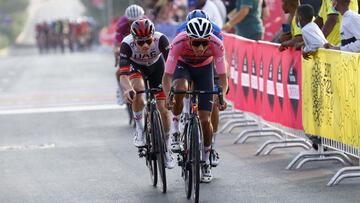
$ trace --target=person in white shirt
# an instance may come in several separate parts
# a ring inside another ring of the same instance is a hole
[[[329,43],[325,45],[325,48],[334,49],[343,51],[354,52],[360,52],[360,15],[350,10],[349,9],[350,0],[333,0],[333,8],[340,13],[343,17],[340,28],[341,42],[341,46],[336,46],[329,44]]]
[[[298,27],[302,29],[302,36],[304,41],[304,45],[303,50],[302,52],[305,59],[309,59],[312,54],[316,52],[318,48],[322,48],[326,43],[328,43],[323,33],[316,23],[313,22],[314,14],[314,10],[312,6],[308,4],[302,4],[304,5],[300,5],[297,9],[296,16],[296,20]]]
[[[204,11],[208,14],[210,20],[216,23],[220,28],[224,26],[223,25],[224,23],[222,18],[220,12],[215,4],[210,0],[198,0],[197,5],[197,9],[200,9]]]
[[[222,19],[223,23],[225,22],[227,17],[227,13],[226,8],[223,2],[224,1],[218,0],[211,0],[217,7]]]

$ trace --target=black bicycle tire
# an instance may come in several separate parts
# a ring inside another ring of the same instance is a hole
[[[167,187],[166,175],[165,164],[165,151],[166,151],[164,139],[164,131],[162,126],[161,118],[159,112],[156,110],[152,112],[152,119],[153,117],[152,124],[153,125],[152,132],[153,136],[154,134],[155,146],[155,152],[156,156],[157,164],[159,171],[160,178],[162,182],[162,188],[161,188],[163,193],[166,193]]]
[[[153,186],[155,187],[157,184],[158,179],[157,174],[157,165],[155,155],[154,157],[153,146],[152,148],[154,142],[153,141],[151,133],[149,133],[148,126],[148,119],[146,115],[145,120],[145,128],[146,148],[146,155],[145,160],[146,158],[146,164],[149,170],[151,181]],[[147,115],[147,114],[148,113],[144,114]]]
[[[184,143],[183,160],[183,169],[184,177],[185,191],[187,199],[189,199],[191,198],[192,188],[192,178],[191,159],[191,149],[190,145],[191,143],[189,140],[189,135],[191,135],[192,131],[191,124],[190,126],[186,126],[186,135],[185,133],[183,143]]]
[[[192,162],[192,169],[193,195],[195,203],[199,202],[200,188],[200,158],[201,148],[200,149],[201,140],[200,142],[201,136],[201,128],[198,118],[196,118],[192,121],[194,122],[192,126],[193,128],[192,133],[192,152],[191,156]]]

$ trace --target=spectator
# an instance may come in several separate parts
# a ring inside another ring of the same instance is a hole
[[[236,12],[230,20],[222,27],[225,32],[229,31],[236,26],[236,34],[243,37],[255,40],[261,40],[263,37],[264,29],[261,18],[261,10],[262,0],[236,0]]]
[[[222,19],[223,24],[226,20],[227,16],[227,11],[223,1],[219,0],[211,0],[217,7]]]
[[[171,40],[175,37],[176,33],[176,29],[178,24],[175,20],[176,10],[175,6],[173,1],[164,1],[163,4],[158,12],[158,17],[155,22],[155,27],[157,31],[162,33],[166,36]]]
[[[233,0],[222,0],[226,8],[227,14],[229,15],[232,11],[236,11],[236,2]]]
[[[325,48],[327,48],[345,51],[354,52],[360,52],[360,15],[350,10],[349,11],[350,1],[352,0],[334,0],[333,2],[333,6],[336,11],[340,12],[340,13],[343,17],[343,19],[341,23],[340,34],[341,32],[341,46],[335,46],[329,43],[325,45]]]
[[[270,13],[269,8],[268,8],[265,0],[263,0],[262,7],[261,18],[262,20],[267,19],[270,15]]]
[[[229,21],[231,19],[230,15],[231,16],[236,13],[236,1],[232,0],[222,0],[222,1],[224,4],[225,5],[227,14],[225,22]],[[231,33],[235,33],[235,28],[233,28],[229,31],[227,32]]]
[[[314,10],[312,6],[308,4],[305,4],[298,7],[296,17],[298,24],[298,26],[302,28],[302,35],[304,42],[305,45],[303,49],[303,57],[308,60],[310,55],[317,51],[317,49],[323,47],[327,42],[324,35],[321,30],[316,23],[313,22],[314,12]]]
[[[220,27],[222,27],[224,23],[221,16],[220,12],[215,4],[210,0],[198,0],[197,5],[197,9],[199,9],[203,10],[209,15],[209,19],[214,22]]]
[[[314,10],[314,16],[318,16],[320,8],[322,4],[322,0],[300,0],[300,3],[301,5],[308,4],[312,6]]]
[[[322,0],[322,5],[320,9],[319,15],[315,21],[319,26],[322,30],[326,38],[331,44],[338,45],[340,44],[340,25],[342,18],[337,11],[334,10],[332,6],[332,0]],[[357,0],[350,0],[350,10],[357,12],[358,10]]]
[[[191,11],[197,8],[197,0],[188,0],[187,3],[189,10]]]
[[[294,47],[296,48],[301,47],[303,42],[301,30],[297,25],[295,17],[297,7],[300,5],[299,0],[282,0],[282,8],[285,14],[289,14],[290,30],[290,32],[286,30],[283,30],[280,37],[281,46],[279,48],[280,51],[283,51],[289,47]]]

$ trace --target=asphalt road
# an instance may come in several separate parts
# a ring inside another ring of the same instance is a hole
[[[115,105],[115,83],[112,53],[97,50],[85,53],[38,55],[34,48],[28,47],[20,49],[12,50],[9,57],[0,58],[0,202],[10,203],[15,202],[151,202],[191,202],[185,198],[184,187],[179,168],[167,170],[168,182],[168,193],[162,194],[158,188],[151,187],[150,178],[144,160],[138,158],[136,149],[132,144],[132,129],[128,126],[126,113],[123,108]],[[279,150],[268,156],[255,157],[254,153],[266,139],[254,139],[245,144],[232,145],[237,133],[219,135],[217,147],[221,160],[220,165],[213,170],[214,180],[209,184],[201,184],[200,198],[202,202],[360,202],[360,186],[359,179],[347,180],[335,187],[327,187],[326,183],[341,166],[336,162],[307,164],[301,171],[288,171],[284,168],[301,149]]]

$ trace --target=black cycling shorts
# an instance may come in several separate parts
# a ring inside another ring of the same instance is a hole
[[[195,91],[196,90],[213,91],[214,87],[213,63],[200,67],[192,67],[192,66],[180,61],[178,61],[176,69],[173,76],[173,81],[177,79],[185,79],[192,83]],[[200,110],[212,112],[213,99],[213,95],[209,94],[201,94],[198,98],[198,109]]]
[[[145,83],[145,79],[149,79],[149,88],[160,88],[162,83],[162,78],[164,73],[165,65],[164,58],[161,56],[155,63],[149,66],[143,65],[138,64],[132,61],[131,60],[130,67],[131,65],[131,70],[129,74],[129,79],[138,78],[143,78]],[[166,97],[163,91],[155,95],[157,100],[158,99],[165,99]]]

